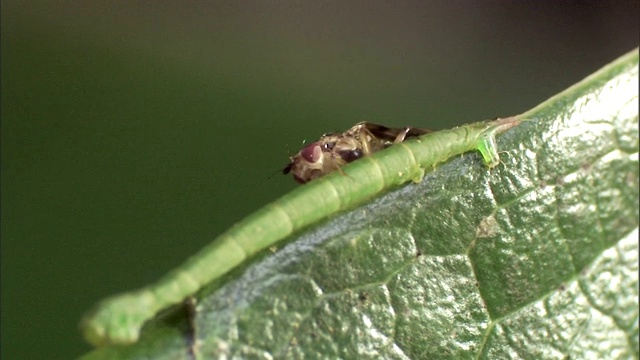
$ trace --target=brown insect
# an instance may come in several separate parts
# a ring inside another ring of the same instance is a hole
[[[400,128],[391,128],[366,122],[361,122],[342,133],[331,133],[325,134],[318,140],[304,147],[296,154],[290,158],[290,162],[283,170],[284,174],[292,173],[296,181],[300,183],[305,183],[329,173],[338,170],[344,165],[360,158],[384,149],[396,143],[431,132],[430,130],[410,127]]]

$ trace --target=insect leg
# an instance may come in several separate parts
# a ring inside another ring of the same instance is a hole
[[[371,142],[376,140],[376,136],[370,131],[369,126],[373,125],[378,126],[376,125],[364,122],[362,122],[356,125],[355,136],[361,146],[361,150],[363,155],[370,155],[373,151],[371,144]]]
[[[393,143],[399,143],[404,141],[407,135],[411,129],[410,127],[404,127],[398,134],[394,140]]]

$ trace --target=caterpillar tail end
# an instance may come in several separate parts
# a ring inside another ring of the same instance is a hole
[[[80,326],[81,331],[85,340],[93,346],[100,347],[107,345],[124,345],[137,342],[140,336],[140,332],[142,327],[146,321],[155,315],[152,298],[143,293],[132,293],[113,297],[105,300],[100,303],[91,311],[85,315],[81,321]]]
[[[498,151],[495,138],[496,135],[502,133],[515,126],[519,125],[522,121],[514,117],[510,117],[506,118],[500,118],[489,123],[489,126],[485,134],[480,141],[477,148],[481,154],[486,165],[490,168],[497,166],[500,162]]]

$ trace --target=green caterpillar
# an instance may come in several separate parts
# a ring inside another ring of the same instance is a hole
[[[488,168],[499,164],[499,157],[495,142],[495,136],[519,124],[520,120],[515,117],[476,123],[422,135],[394,145],[347,165],[342,168],[297,189],[264,207],[235,225],[181,265],[155,283],[138,290],[111,297],[101,302],[82,319],[81,328],[85,339],[96,347],[108,344],[127,344],[137,342],[142,326],[160,311],[172,305],[179,303],[215,279],[223,275],[254,255],[301,229],[320,220],[371,198],[385,190],[411,180],[418,182],[423,178],[426,170],[457,155],[474,150],[479,150]]]

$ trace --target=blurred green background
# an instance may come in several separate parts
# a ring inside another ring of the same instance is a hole
[[[96,1],[91,4],[69,1],[2,1],[1,148],[2,181],[1,274],[1,355],[3,359],[66,359],[88,351],[76,328],[82,313],[103,297],[150,283],[188,257],[236,221],[296,186],[293,180],[279,172],[304,139],[311,140],[328,131],[345,129],[362,119],[394,126],[412,125],[437,129],[472,121],[521,113],[638,45],[639,2],[542,3],[538,2],[341,2],[246,1],[235,3],[188,1]]]

